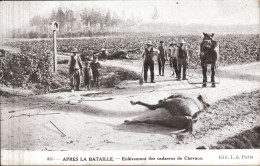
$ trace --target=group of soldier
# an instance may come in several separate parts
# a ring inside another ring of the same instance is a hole
[[[182,39],[179,43],[175,42],[170,43],[168,48],[165,46],[163,41],[160,41],[160,45],[159,45],[158,49],[154,47],[151,41],[146,42],[146,46],[147,46],[142,54],[143,60],[144,77],[144,81],[147,82],[147,77],[148,69],[150,69],[151,77],[151,83],[155,83],[154,78],[154,57],[157,56],[157,60],[159,69],[159,76],[164,76],[165,64],[169,56],[170,65],[173,69],[173,73],[172,76],[176,75],[177,80],[181,80],[181,71],[183,67],[182,79],[187,81],[186,75],[186,71],[188,63],[189,58],[187,48],[185,45],[186,42]],[[99,62],[98,63],[98,58],[102,58],[103,60],[107,60],[107,54],[106,49],[102,49],[100,54],[91,56],[94,58],[81,58],[78,54],[77,48],[73,48],[71,52],[73,54],[70,59],[68,65],[69,63],[69,71],[71,82],[71,90],[73,91],[75,90],[80,91],[81,76],[84,76],[84,82],[87,89],[90,89],[92,81],[93,80],[94,85],[98,88],[100,87],[100,78],[99,80],[101,70],[101,66]],[[83,59],[84,63],[83,64],[82,60]]]
[[[179,43],[175,42],[175,41],[170,43],[168,48],[164,45],[164,41],[160,41],[160,45],[159,45],[158,49],[154,47],[151,41],[148,41],[146,44],[147,46],[144,51],[142,55],[143,59],[144,77],[144,81],[147,82],[147,75],[148,69],[150,69],[151,77],[151,83],[155,83],[154,78],[154,57],[157,56],[158,67],[159,71],[159,76],[164,76],[164,74],[165,64],[169,56],[170,65],[173,69],[173,73],[172,75],[173,77],[175,72],[178,81],[179,80],[181,79],[181,71],[183,67],[183,71],[182,78],[183,80],[187,80],[186,73],[186,71],[189,59],[188,50],[186,45],[186,43],[182,38]]]

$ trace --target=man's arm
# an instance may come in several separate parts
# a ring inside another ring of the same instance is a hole
[[[80,56],[78,56],[79,65],[81,69],[83,68],[83,64]]]
[[[84,74],[83,69],[83,64],[80,56],[78,54],[78,61],[80,69],[80,73],[83,77]]]

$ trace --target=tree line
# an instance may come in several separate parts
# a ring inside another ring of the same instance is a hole
[[[89,36],[98,35],[111,34],[115,32],[119,32],[123,29],[136,24],[136,22],[133,17],[131,18],[125,18],[124,10],[119,18],[118,13],[113,12],[112,14],[110,10],[103,12],[96,9],[88,9],[86,8],[79,12],[75,12],[70,9],[66,9],[58,8],[57,10],[53,10],[51,14],[47,17],[43,17],[39,15],[33,16],[30,20],[30,26],[28,31],[21,30],[17,29],[13,31],[13,37],[38,38],[45,38],[50,37],[52,33],[51,26],[50,26],[53,21],[59,22],[59,30],[58,37],[72,37]]]

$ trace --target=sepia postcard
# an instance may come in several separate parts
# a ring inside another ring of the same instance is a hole
[[[0,65],[1,87],[0,91],[1,129],[1,165],[260,165],[260,23],[260,0],[97,0],[95,1],[0,1]]]

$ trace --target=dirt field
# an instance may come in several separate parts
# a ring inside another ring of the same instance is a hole
[[[217,75],[216,81],[220,83],[216,88],[207,87],[202,89],[200,84],[190,84],[186,81],[176,81],[176,78],[170,77],[171,73],[169,66],[166,67],[166,76],[162,77],[156,76],[155,78],[156,84],[147,83],[141,86],[137,81],[125,81],[117,86],[123,89],[106,88],[96,89],[89,91],[86,90],[78,92],[61,92],[38,95],[31,91],[19,89],[3,88],[4,93],[1,98],[1,148],[9,150],[65,150],[138,150],[161,149],[194,149],[199,146],[212,147],[222,141],[258,126],[260,121],[259,115],[260,111],[259,105],[259,99],[260,63],[245,64],[247,65],[232,66],[219,68]],[[132,106],[129,101],[134,100],[139,100],[150,103],[156,103],[161,99],[176,93],[182,93],[196,96],[200,94],[204,95],[206,99],[212,106],[206,113],[201,116],[199,121],[194,126],[194,131],[195,137],[188,134],[172,134],[178,129],[167,128],[159,126],[142,124],[134,125],[123,125],[124,120],[130,120],[134,118],[152,118],[159,116],[167,115],[166,110],[157,110],[150,113],[144,106]],[[141,61],[123,61],[115,60],[100,63],[103,65],[123,67],[137,72],[141,72]],[[202,78],[199,70],[195,71],[189,69],[189,82],[201,82]],[[55,125],[66,135],[65,137],[53,126]],[[247,148],[257,148],[257,146],[249,145]],[[157,65],[154,74],[158,75]]]

